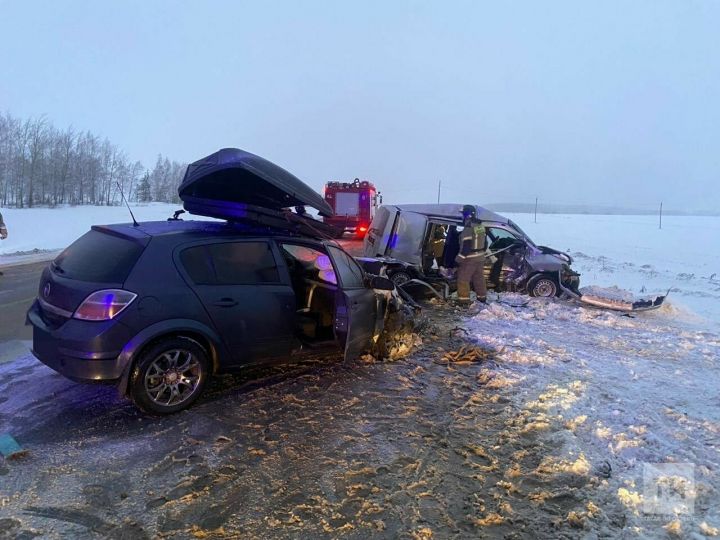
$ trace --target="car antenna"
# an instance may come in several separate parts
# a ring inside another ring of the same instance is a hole
[[[116,184],[118,188],[121,195],[122,200],[124,201],[127,207],[133,221],[133,226],[138,228],[139,224],[136,220],[127,200],[124,195],[122,188],[119,183],[120,182],[116,181]]]

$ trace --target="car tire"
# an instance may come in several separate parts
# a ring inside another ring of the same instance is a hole
[[[404,284],[411,280],[412,276],[408,273],[404,271],[398,271],[392,273],[388,276],[395,285],[396,287]]]
[[[528,281],[527,288],[528,294],[533,297],[546,297],[550,298],[558,296],[560,292],[560,289],[555,278],[545,274],[537,274]]]
[[[171,414],[187,408],[198,399],[205,387],[210,374],[210,364],[206,350],[192,339],[178,336],[163,339],[153,344],[143,351],[133,369],[130,381],[129,394],[136,406],[145,412],[158,415]]]

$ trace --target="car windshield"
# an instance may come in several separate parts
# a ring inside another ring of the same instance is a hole
[[[513,232],[502,228],[494,227],[488,227],[487,230],[491,237],[493,241],[505,238],[516,239],[519,237]]]
[[[508,225],[518,232],[520,236],[521,236],[531,245],[535,247],[537,247],[536,245],[530,238],[516,223],[511,220],[508,220]]]
[[[284,243],[281,247],[289,267],[291,274],[301,276],[306,279],[316,280],[316,281],[333,285],[337,285],[337,278],[332,264],[328,255],[313,248],[305,245]]]

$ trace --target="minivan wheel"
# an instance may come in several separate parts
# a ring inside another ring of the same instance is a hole
[[[532,297],[554,297],[558,295],[559,288],[555,279],[546,275],[540,274],[532,277],[528,282],[527,290]]]
[[[130,383],[130,397],[139,408],[146,412],[157,414],[170,414],[186,408],[196,401],[203,391],[209,376],[209,362],[205,350],[194,340],[182,337],[172,337],[157,342],[142,353],[133,371]]]

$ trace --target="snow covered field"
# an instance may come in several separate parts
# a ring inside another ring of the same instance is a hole
[[[4,208],[0,209],[9,232],[8,238],[0,243],[0,256],[36,250],[56,250],[64,248],[95,224],[125,223],[131,221],[127,208],[123,206],[66,206],[57,208],[40,208],[26,209]],[[131,205],[137,221],[164,220],[171,216],[175,210],[180,209],[181,205],[160,203],[153,203],[145,205]]]
[[[581,286],[594,285],[607,287],[615,285],[637,294],[663,292],[673,288],[667,303],[677,319],[689,323],[708,324],[715,329],[720,328],[720,217],[664,216],[662,231],[658,227],[658,218],[653,216],[584,215],[539,215],[535,224],[531,214],[508,214],[536,243],[569,252],[574,259],[574,268],[581,273]]]

